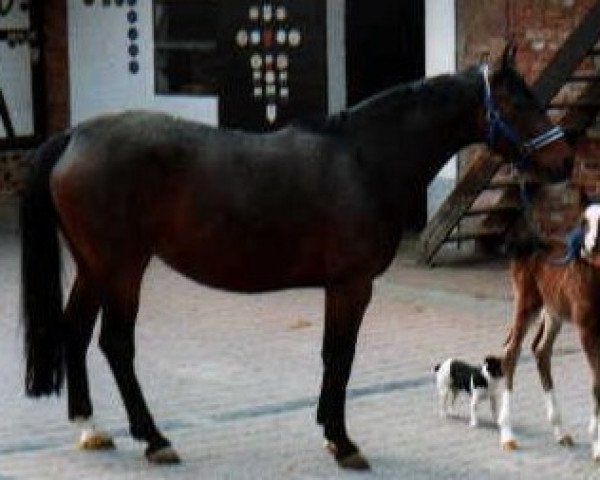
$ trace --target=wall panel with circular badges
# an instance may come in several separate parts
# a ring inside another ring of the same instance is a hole
[[[229,36],[221,41],[230,48],[228,56],[231,61],[224,76],[224,97],[221,101],[221,118],[224,125],[260,130],[271,130],[286,124],[293,117],[315,115],[325,112],[326,98],[326,35],[325,26],[326,2],[322,0],[234,0],[230,6],[225,7],[221,13],[226,18],[224,31]]]

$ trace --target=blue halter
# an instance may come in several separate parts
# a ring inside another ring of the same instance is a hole
[[[491,92],[489,77],[489,66],[483,63],[480,67],[480,71],[484,81],[484,104],[486,112],[487,131],[487,145],[492,150],[501,136],[510,142],[518,153],[518,157],[513,160],[513,164],[520,170],[524,169],[527,165],[527,161],[530,155],[535,151],[541,149],[551,143],[564,137],[564,130],[559,126],[554,126],[528,141],[522,141],[520,136],[512,126],[502,119],[501,114],[495,106]]]

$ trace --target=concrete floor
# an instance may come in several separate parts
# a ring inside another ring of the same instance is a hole
[[[22,387],[22,360],[19,324],[19,244],[14,234],[0,235],[0,398],[0,478],[184,479],[507,479],[600,478],[598,467],[591,460],[586,428],[591,402],[588,371],[572,328],[565,328],[557,344],[553,368],[565,423],[577,442],[568,450],[555,444],[543,410],[543,402],[535,368],[527,349],[517,372],[514,423],[522,448],[512,453],[500,451],[496,429],[489,419],[479,429],[469,429],[467,398],[458,398],[456,417],[444,421],[438,417],[436,395],[430,371],[433,364],[451,355],[477,362],[487,353],[500,353],[511,311],[510,292],[503,261],[475,262],[469,252],[444,252],[440,267],[426,269],[415,266],[410,240],[386,274],[377,281],[374,298],[363,323],[347,404],[350,433],[372,463],[371,473],[342,472],[321,448],[322,437],[314,419],[321,372],[319,353],[322,330],[323,292],[316,290],[294,290],[262,295],[238,295],[207,289],[185,279],[158,262],[152,262],[144,282],[137,334],[137,370],[150,407],[157,422],[181,455],[183,464],[173,467],[148,466],[143,456],[143,446],[129,438],[123,407],[105,362],[94,341],[89,354],[91,385],[97,419],[116,437],[116,451],[89,453],[74,449],[78,433],[66,421],[65,397],[36,400],[25,398]],[[64,280],[68,283],[72,270],[67,266]]]

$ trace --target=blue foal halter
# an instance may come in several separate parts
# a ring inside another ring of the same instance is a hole
[[[500,113],[494,104],[489,79],[489,66],[483,63],[480,67],[480,72],[484,81],[484,104],[486,112],[486,118],[488,130],[487,135],[487,141],[488,147],[493,148],[496,144],[497,140],[502,136],[508,140],[515,148],[518,153],[518,158],[513,160],[514,165],[519,169],[525,168],[529,157],[534,151],[541,149],[551,143],[564,137],[564,130],[559,126],[555,126],[545,131],[528,141],[522,141],[519,135],[512,126],[503,120]]]

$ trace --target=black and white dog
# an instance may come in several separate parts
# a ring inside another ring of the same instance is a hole
[[[502,375],[502,364],[501,359],[488,355],[481,366],[474,366],[460,360],[450,358],[434,367],[437,388],[440,398],[440,414],[444,417],[448,415],[449,401],[452,406],[459,391],[463,391],[469,394],[471,398],[470,411],[470,425],[475,428],[478,424],[477,407],[482,401],[489,398],[494,422],[497,418],[497,387]]]

